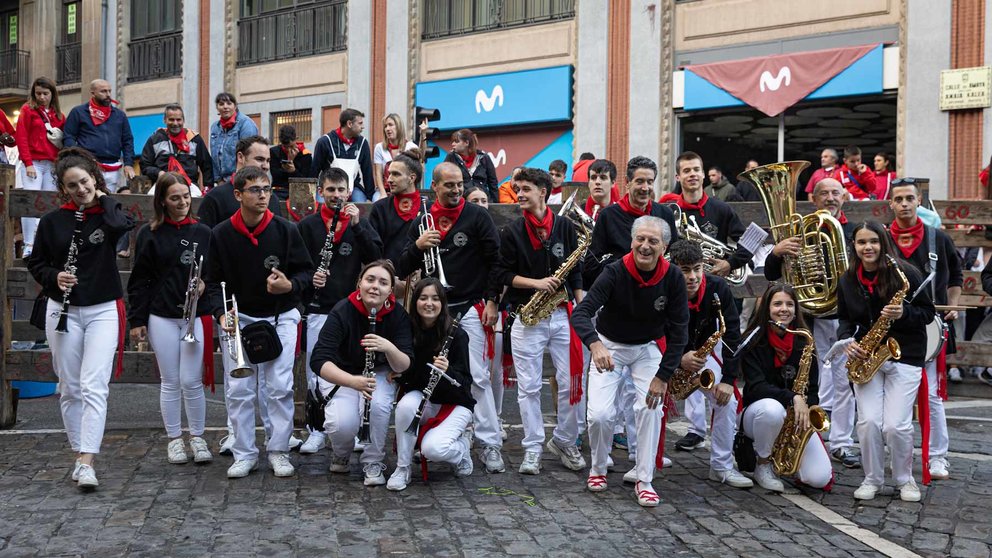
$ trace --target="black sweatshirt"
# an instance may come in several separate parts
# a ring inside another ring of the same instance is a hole
[[[469,336],[461,329],[457,329],[450,345],[448,356],[449,365],[446,374],[460,383],[462,387],[456,387],[442,377],[430,398],[431,403],[443,405],[448,404],[458,405],[473,411],[476,402],[471,393],[472,380],[469,361]],[[406,391],[424,390],[430,381],[431,371],[427,364],[432,364],[437,353],[439,344],[437,338],[427,338],[415,345],[411,366],[400,378],[400,382]]]
[[[178,226],[162,222],[154,232],[147,223],[139,230],[136,243],[135,260],[127,287],[129,308],[128,321],[131,327],[147,326],[149,314],[169,318],[182,318],[191,266],[194,260],[193,246],[196,242],[195,260],[203,256],[204,264],[201,273],[205,272],[211,234],[211,229],[203,224],[195,223]],[[203,304],[198,301],[196,316],[210,315],[210,304]]]
[[[441,258],[447,281],[452,287],[447,293],[450,307],[470,303],[474,304],[482,299],[497,300],[501,287],[496,280],[495,273],[499,258],[499,235],[487,210],[466,201],[458,219],[447,233],[440,245]],[[414,244],[419,235],[417,227],[409,227],[407,238],[407,243],[397,267],[398,276],[405,277],[423,266],[424,253]]]
[[[398,267],[401,255],[406,247],[409,229],[418,230],[419,219],[415,218],[410,221],[404,221],[395,210],[392,195],[373,202],[369,217],[369,221],[380,237],[383,248],[383,257],[391,261],[394,267]]]
[[[235,199],[233,185],[229,178],[206,193],[203,197],[197,213],[198,221],[212,228],[228,219],[241,208],[241,204]],[[284,204],[280,202],[278,197],[273,194],[269,196],[268,208],[276,216],[285,217],[283,208]]]
[[[963,283],[963,274],[961,260],[951,239],[944,231],[925,225],[924,239],[909,258],[904,258],[901,250],[897,247],[896,251],[899,258],[909,261],[921,272],[924,280],[928,274],[927,267],[929,259],[928,235],[936,233],[935,248],[938,260],[933,266],[937,272],[931,284],[928,284],[925,290],[930,294],[932,293],[933,302],[938,305],[948,305],[947,290],[951,287],[961,287]],[[910,294],[915,292],[915,287]]]
[[[212,231],[209,254],[203,275],[209,296],[211,313],[218,317],[223,311],[220,282],[225,281],[227,296],[236,295],[240,312],[254,317],[270,317],[293,309],[299,304],[303,293],[312,280],[313,266],[299,232],[294,224],[280,217],[274,217],[258,238],[258,246],[254,246],[249,238],[235,230],[230,219],[219,224]],[[267,292],[266,286],[272,263],[292,282],[292,290],[286,294],[274,295]]]
[[[368,317],[361,314],[351,301],[346,298],[339,301],[330,312],[312,352],[310,363],[312,369],[319,372],[325,362],[331,362],[344,371],[353,375],[362,375],[365,363],[365,352],[360,343],[362,338],[369,333]],[[411,323],[407,312],[397,304],[390,312],[378,317],[375,334],[387,339],[412,360],[414,356]],[[376,365],[386,363],[385,353],[376,353]]]
[[[69,302],[74,306],[90,306],[122,298],[123,294],[117,262],[117,252],[116,245],[119,238],[134,227],[134,220],[123,210],[119,201],[109,195],[103,195],[98,202],[104,213],[87,215],[80,229],[76,261],[78,282],[72,289]],[[60,303],[65,297],[57,282],[57,275],[64,270],[70,244],[75,228],[75,211],[60,208],[43,215],[40,220],[32,253],[24,260],[32,276],[39,283],[45,296]]]
[[[631,229],[636,217],[625,212],[619,204],[612,204],[599,212],[593,234],[592,242],[583,263],[583,282],[586,290],[590,289],[594,281],[607,265],[620,259],[631,251]],[[671,242],[666,245],[671,245],[678,237],[673,212],[663,204],[652,201],[650,215],[661,218],[668,223],[672,236]]]
[[[520,217],[502,229],[500,244],[500,257],[495,272],[499,283],[508,287],[504,300],[514,305],[524,305],[531,297],[536,290],[516,288],[511,285],[515,275],[533,279],[539,279],[551,276],[558,268],[577,248],[577,237],[574,227],[568,219],[552,214],[553,223],[550,236],[540,250],[534,250],[527,233],[527,225],[525,217]],[[581,266],[577,264],[566,278],[565,286],[570,300],[574,298],[574,291],[582,288]]]
[[[328,313],[338,301],[346,297],[354,291],[362,265],[381,258],[381,241],[367,220],[361,218],[357,224],[350,221],[339,242],[333,244],[330,268],[325,286],[316,292],[318,308],[308,305],[313,298],[315,289],[311,282],[307,287],[303,297],[309,312],[324,314]],[[320,264],[328,233],[327,228],[319,211],[314,214],[308,215],[297,226],[312,262],[315,271]]]
[[[927,341],[925,326],[934,318],[935,310],[929,294],[929,289],[925,289],[914,301],[908,301],[912,294],[919,286],[922,280],[919,272],[907,265],[903,265],[903,270],[909,281],[910,288],[903,303],[903,316],[892,323],[887,335],[896,339],[902,350],[901,363],[920,367],[924,365]],[[882,300],[877,293],[870,295],[857,278],[853,269],[841,277],[838,293],[838,306],[837,311],[839,322],[837,336],[839,340],[853,338],[859,342],[879,318],[882,308],[889,303],[889,299]]]
[[[774,364],[775,351],[770,345],[767,339],[769,325],[762,327],[751,342],[747,345],[742,358],[742,369],[745,380],[743,403],[745,407],[761,399],[770,398],[777,400],[787,409],[792,406],[796,394],[792,390],[795,377],[798,373],[802,353],[806,343],[805,339],[797,335],[794,338],[793,350],[783,367],[777,369]],[[806,395],[806,402],[809,407],[818,404],[818,358],[814,351],[811,360]],[[791,378],[787,380],[783,375],[783,369],[787,369]]]
[[[199,184],[198,171],[202,172],[203,182],[209,184],[213,182],[213,167],[210,152],[200,135],[183,128],[182,134],[189,138],[189,152],[179,151],[171,140],[165,128],[159,128],[147,140],[142,150],[140,159],[142,174],[154,183],[157,179],[160,172],[168,171],[169,158],[174,156],[192,182]]]
[[[684,277],[678,267],[671,265],[659,283],[642,289],[620,261],[607,266],[572,314],[572,326],[587,347],[599,339],[597,332],[617,343],[636,345],[653,342],[665,336],[667,345],[656,376],[664,381],[668,381],[681,361],[688,339],[689,310]],[[595,329],[591,320],[599,312]]]
[[[737,242],[745,231],[745,227],[730,205],[725,202],[713,197],[708,197],[703,209],[706,216],[702,216],[699,210],[693,209],[683,210],[687,218],[693,216],[697,225],[704,233],[729,246],[729,240]],[[753,258],[753,254],[741,246],[737,246],[727,259],[732,269],[737,269],[744,266]]]
[[[713,306],[713,295],[717,294],[721,302],[721,311],[725,324],[725,333],[721,340],[726,348],[721,354],[723,362],[721,383],[733,384],[734,380],[740,377],[740,368],[739,355],[732,354],[737,350],[741,338],[739,315],[729,284],[721,277],[706,273],[706,291],[703,295],[699,311],[689,310],[689,318],[688,327],[689,337],[684,353],[691,352],[702,346],[711,335],[717,331],[718,324],[716,311]]]

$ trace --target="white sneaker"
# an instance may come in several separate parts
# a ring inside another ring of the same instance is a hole
[[[757,465],[753,476],[758,485],[767,490],[777,492],[784,492],[785,487],[781,480],[776,476],[772,467],[771,463],[762,463]]]
[[[291,434],[288,446],[290,451],[298,450],[302,446],[304,442],[293,434]]]
[[[505,465],[499,448],[495,446],[488,446],[483,448],[481,454],[481,460],[485,467],[487,473],[500,473],[505,472]]]
[[[193,454],[193,459],[194,463],[207,463],[212,461],[213,457],[209,450],[207,442],[201,437],[197,436],[190,437],[189,444]]]
[[[384,476],[385,466],[384,464],[380,462],[366,464],[363,469],[364,473],[364,486],[379,486],[387,483]]]
[[[854,493],[853,496],[856,500],[872,500],[881,490],[881,486],[870,484],[864,481]]]
[[[911,479],[899,488],[900,500],[908,502],[919,502],[921,499],[921,492],[913,479]]]
[[[82,463],[77,459],[74,464],[73,470],[71,476],[71,480],[75,482],[79,481],[79,473]]]
[[[955,367],[951,367],[953,368],[948,369],[947,376],[948,381],[955,383],[959,383],[963,382],[963,378],[960,370]]]
[[[330,461],[329,472],[334,473],[350,473],[350,455],[343,457],[338,457],[332,454]]]
[[[233,455],[232,449],[235,442],[235,437],[233,433],[229,433],[229,434],[223,437],[220,442],[219,455]]]
[[[541,455],[537,452],[531,451],[526,451],[522,462],[519,468],[519,474],[538,475],[541,467],[540,462]]]
[[[187,463],[189,459],[185,449],[185,445],[184,440],[180,437],[170,441],[167,448],[167,454],[168,462],[172,464],[183,464]]]
[[[502,419],[500,419],[499,422],[500,431],[502,440],[505,441],[508,439],[508,431]]]
[[[238,478],[244,478],[257,468],[258,464],[256,459],[249,459],[245,460],[237,460],[227,469],[227,477],[231,479]]]
[[[268,452],[268,459],[273,472],[274,476],[279,477],[287,477],[291,476],[295,473],[295,469],[290,460],[287,453],[281,452]]]
[[[304,454],[312,454],[316,453],[325,447],[326,439],[325,433],[317,431],[312,431],[309,435],[304,443],[299,447],[299,453]]]
[[[95,471],[92,466],[84,464],[79,464],[77,486],[81,489],[92,489],[97,487],[99,483],[95,474]]]
[[[737,488],[749,488],[753,487],[753,481],[743,475],[735,469],[731,469],[723,471],[719,471],[710,469],[709,476],[709,480],[725,484]]]
[[[470,452],[466,452],[462,460],[457,465],[455,469],[455,476],[462,477],[470,476],[474,470],[474,466]]]
[[[607,460],[606,467],[607,471],[611,471],[614,470],[615,466],[614,462],[611,456],[607,455]]]
[[[674,465],[671,459],[667,457],[663,457],[663,463],[662,468],[670,468]]]
[[[355,444],[353,450],[354,452],[358,452],[359,453],[364,452],[364,451],[366,447],[368,445],[360,441],[360,440],[356,435],[355,440]]]
[[[410,481],[411,475],[410,467],[397,467],[389,478],[387,485],[387,489],[393,491],[402,491],[407,487]]]
[[[936,457],[931,460],[929,464],[929,471],[932,479],[941,480],[949,479],[949,465],[945,457]]]
[[[586,468],[586,462],[577,448],[574,444],[567,444],[563,447],[553,438],[545,445],[549,452],[559,457],[563,465],[570,470],[577,471]]]

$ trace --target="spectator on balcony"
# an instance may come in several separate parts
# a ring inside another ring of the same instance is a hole
[[[383,197],[389,193],[386,184],[388,169],[389,164],[395,156],[404,151],[418,147],[416,143],[410,140],[406,133],[405,127],[402,120],[398,114],[392,113],[382,119],[384,141],[376,144],[373,155],[373,161],[375,181],[379,196]]]
[[[279,130],[279,144],[270,148],[271,171],[273,194],[281,202],[286,202],[289,197],[289,178],[306,178],[311,176],[312,155],[306,148],[303,142],[299,142],[295,127],[291,125],[282,125]]]
[[[354,184],[350,201],[358,203],[365,202],[374,202],[382,197],[376,185],[371,150],[367,140],[361,134],[364,129],[364,113],[352,108],[347,108],[339,115],[339,127],[318,139],[315,145],[311,172],[314,177],[332,166],[340,168],[348,174]]]
[[[478,148],[478,137],[468,128],[455,131],[451,137],[451,146],[452,150],[444,160],[458,166],[462,172],[464,186],[476,185],[485,189],[490,199],[497,199],[498,194],[497,190],[498,180],[493,162],[487,153]]]
[[[170,104],[165,107],[164,114],[165,128],[160,128],[151,135],[144,145],[140,160],[143,175],[154,183],[166,172],[173,172],[181,175],[191,187],[194,197],[199,197],[201,190],[198,185],[210,184],[213,178],[213,167],[211,157],[206,145],[201,136],[194,131],[185,128],[184,111],[179,104]]]
[[[215,105],[220,118],[210,126],[210,150],[213,166],[213,183],[218,184],[232,177],[236,169],[236,147],[239,141],[244,138],[258,135],[258,128],[252,120],[240,112],[235,97],[227,92],[221,92],[215,98]]]
[[[30,98],[21,108],[15,135],[19,159],[17,183],[20,188],[37,190],[56,191],[54,165],[60,148],[49,139],[48,128],[59,131],[53,134],[58,136],[65,123],[65,117],[60,108],[57,87],[53,81],[45,77],[39,77],[32,83]],[[21,218],[24,243],[24,257],[28,256],[32,250],[39,218]]]
[[[122,170],[126,181],[131,180],[136,175],[133,165],[135,152],[130,124],[124,111],[112,105],[119,103],[111,97],[111,85],[106,80],[98,79],[91,82],[90,87],[91,98],[88,102],[72,109],[65,122],[64,131],[64,147],[81,147],[93,154],[99,163],[109,192],[114,193],[118,187]]]
[[[893,156],[883,151],[876,154],[873,160],[876,179],[876,195],[877,199],[887,199],[889,190],[891,183],[896,177],[896,173],[894,170],[894,160]]]

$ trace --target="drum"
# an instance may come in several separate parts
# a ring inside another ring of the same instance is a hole
[[[937,358],[941,351],[947,339],[949,327],[939,315],[935,315],[933,320],[926,326],[926,333],[927,341],[925,361],[929,362]]]

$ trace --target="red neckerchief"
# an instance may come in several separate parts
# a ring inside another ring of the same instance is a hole
[[[399,150],[401,146],[388,143],[387,144],[387,149],[391,151]]]
[[[706,288],[706,277],[705,272],[701,278],[695,301],[689,300],[688,305],[689,309],[693,311],[699,312],[701,307]]]
[[[848,223],[848,220],[846,216],[842,210],[838,213],[837,219],[839,223],[843,225]]]
[[[109,118],[111,114],[112,108],[111,106],[105,106],[98,104],[92,97],[89,102],[89,112],[93,126],[98,126],[106,122]]]
[[[381,322],[387,314],[393,311],[396,305],[395,295],[391,293],[388,297],[385,303],[379,310],[376,315],[376,322]],[[351,303],[358,311],[363,316],[368,317],[369,313],[365,305],[360,298],[360,290],[356,290],[348,296],[348,299]]]
[[[458,205],[452,208],[444,207],[440,202],[434,203],[431,207],[430,212],[434,220],[435,227],[440,233],[442,242],[448,233],[453,227],[459,218],[461,213],[465,206],[465,199],[461,197]]]
[[[525,221],[525,228],[533,250],[541,250],[545,243],[550,237],[553,224],[553,212],[546,208],[544,218],[539,220],[534,214],[528,211],[524,211],[523,214]],[[540,233],[543,229],[545,238],[541,238]]]
[[[563,186],[560,186],[556,187],[552,187],[551,193],[552,195],[556,195],[561,194],[563,190]]]
[[[684,211],[689,210],[698,210],[700,217],[705,217],[705,212],[704,207],[708,200],[707,194],[704,191],[699,201],[695,204],[690,203],[685,200],[684,195],[674,195],[674,199],[672,199],[678,206],[678,207]]]
[[[304,143],[300,142],[295,143],[297,150],[297,154],[303,153],[305,151],[305,147]],[[289,153],[286,147],[280,144],[280,147],[283,153],[288,159]]]
[[[419,213],[421,205],[421,198],[418,191],[413,191],[402,194],[393,194],[393,203],[395,211],[404,222],[408,222],[415,218]]]
[[[627,271],[633,277],[640,288],[647,288],[658,284],[667,272],[669,266],[669,262],[663,258],[659,258],[658,264],[655,269],[654,274],[646,282],[642,277],[640,272],[637,268],[634,259],[633,253],[631,252],[625,255],[622,260]]]
[[[629,196],[624,196],[618,200],[617,203],[623,210],[627,214],[637,217],[651,214],[652,203],[649,199],[647,206],[643,211],[632,206],[630,202]]]
[[[178,174],[185,180],[187,185],[192,184],[193,182],[175,156],[170,155],[168,160],[167,167],[167,171]]]
[[[477,153],[472,153],[471,155],[467,155],[461,156],[464,162],[467,169],[471,169],[477,155]]]
[[[597,203],[591,195],[587,199],[585,205],[585,210],[586,214],[592,216],[592,211],[597,205]],[[619,198],[619,194],[618,190],[614,184],[610,191],[610,200],[608,204],[618,203]],[[606,207],[601,207],[600,211],[605,208]],[[598,213],[597,216],[598,219]]]
[[[330,206],[326,204],[322,204],[320,210],[321,217],[324,223],[325,228],[329,231],[331,221],[336,213],[339,213],[336,231],[335,229],[334,233],[333,243],[338,243],[346,230],[351,217],[351,215],[342,211],[341,212],[337,212]]]
[[[92,207],[84,209],[84,221],[86,218],[86,216],[97,214],[101,214],[105,213],[104,208],[99,204]],[[61,209],[69,210],[74,212],[78,211],[79,207],[75,202],[69,201],[61,206]]]
[[[258,237],[267,227],[273,219],[273,214],[270,210],[266,209],[262,219],[254,231],[249,231],[243,219],[241,210],[236,211],[230,220],[235,230],[248,238],[254,246],[258,246]]]
[[[189,139],[185,129],[181,129],[178,135],[173,135],[166,129],[167,136],[178,151],[185,153],[189,153],[190,147]]]
[[[169,217],[164,217],[164,223],[175,226],[178,229],[183,226],[197,223],[196,220],[187,215],[185,218],[177,222],[173,220]]]
[[[924,225],[922,220],[918,219],[916,225],[904,229],[899,226],[897,221],[893,221],[890,227],[890,233],[895,243],[902,253],[905,258],[909,259],[922,242],[924,237]]]
[[[874,294],[874,290],[878,280],[877,271],[875,277],[868,279],[864,274],[863,264],[859,263],[857,265],[857,277],[859,281],[867,290],[870,294]]]
[[[220,126],[223,130],[231,130],[234,126],[236,122],[237,118],[237,111],[234,112],[231,117],[227,118],[221,117],[219,122]]]
[[[791,333],[786,333],[781,337],[776,333],[772,327],[768,327],[768,341],[775,353],[774,360],[774,364],[775,368],[780,368],[786,363],[792,354],[794,343],[794,335]]]
[[[354,142],[355,138],[348,139],[343,133],[340,127],[334,131],[340,140],[346,147],[350,147]]]

